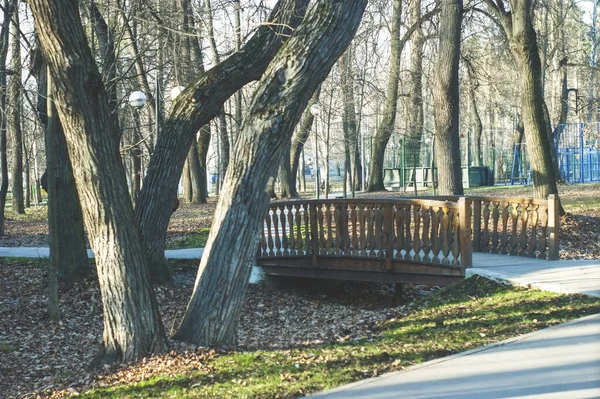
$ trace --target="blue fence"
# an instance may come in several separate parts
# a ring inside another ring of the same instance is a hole
[[[596,182],[600,181],[600,123],[570,123],[556,126],[554,131],[555,145],[558,162],[560,178],[569,183],[579,183]]]

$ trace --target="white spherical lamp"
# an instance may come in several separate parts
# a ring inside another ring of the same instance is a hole
[[[128,99],[129,105],[134,108],[137,109],[144,107],[147,101],[146,95],[143,92],[139,91],[135,91],[130,94],[130,95]]]

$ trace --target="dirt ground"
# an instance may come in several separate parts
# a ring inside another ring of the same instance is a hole
[[[78,392],[92,384],[98,385],[137,380],[161,373],[168,367],[170,372],[191,367],[207,353],[173,342],[172,353],[155,357],[134,367],[121,367],[91,372],[86,368],[100,348],[102,327],[101,300],[96,280],[93,276],[67,291],[63,289],[60,294],[62,321],[53,325],[46,317],[46,274],[41,262],[20,260],[14,263],[3,261],[0,265],[0,398],[51,396]],[[327,284],[325,288],[311,282],[298,287],[272,288],[266,285],[254,285],[248,290],[238,332],[240,348],[285,348],[303,345],[337,341],[369,336],[372,327],[379,321],[404,312],[404,307],[391,307],[394,286],[387,284],[359,283]],[[600,185],[582,186],[561,186],[561,195],[570,210],[561,220],[561,257],[565,259],[600,259]],[[195,276],[195,262],[175,267],[175,282],[173,286],[156,288],[157,298],[167,333],[173,331],[184,310],[192,289]],[[26,217],[9,217],[6,222],[7,237],[0,239],[0,246],[47,246],[47,229],[45,209],[39,208]],[[169,227],[168,240],[178,239],[201,228],[209,227],[216,203],[212,201],[202,206],[182,205],[174,214]],[[415,287],[408,292],[408,300],[431,293],[437,287]],[[528,196],[529,188],[512,189],[510,196]],[[469,194],[493,195],[506,193],[484,189]],[[384,193],[396,197],[399,193]],[[186,357],[177,355],[187,351]]]

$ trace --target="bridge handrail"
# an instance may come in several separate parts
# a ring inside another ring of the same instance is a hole
[[[321,257],[339,257],[357,259],[380,259],[384,268],[391,271],[393,262],[440,265],[463,270],[472,265],[470,201],[464,198],[455,202],[416,198],[388,199],[357,198],[353,199],[330,199],[283,201],[273,202],[266,217],[257,257],[311,257],[311,263],[316,268]]]

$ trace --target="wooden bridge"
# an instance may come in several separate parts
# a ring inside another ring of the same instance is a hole
[[[500,254],[558,260],[558,200],[554,195],[545,200],[535,200],[524,198],[466,196],[441,196],[391,199],[331,199],[278,202],[272,203],[266,218],[257,256],[257,263],[267,274],[276,275],[344,279],[419,284],[444,285],[463,279],[467,268],[473,267],[473,252]]]

